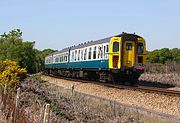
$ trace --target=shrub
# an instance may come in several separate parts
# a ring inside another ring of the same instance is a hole
[[[1,62],[0,63],[0,84],[1,86],[5,86],[6,82],[7,83],[8,89],[12,88],[16,85],[19,84],[22,79],[26,77],[27,72],[25,68],[20,68],[19,64],[18,66],[17,63],[14,61],[10,60],[6,60]]]

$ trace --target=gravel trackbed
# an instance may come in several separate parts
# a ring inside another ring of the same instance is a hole
[[[179,117],[180,117],[180,96],[165,95],[158,93],[150,93],[138,91],[131,90],[125,89],[120,89],[112,88],[94,84],[92,83],[87,83],[75,82],[67,80],[54,78],[52,77],[42,76],[42,79],[49,82],[65,88],[71,88],[73,84],[74,86],[76,91],[83,93],[92,95],[107,99],[112,100],[126,104],[133,105],[156,111],[157,112],[159,112],[172,115]]]

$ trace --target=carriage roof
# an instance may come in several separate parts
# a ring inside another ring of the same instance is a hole
[[[110,39],[113,37],[120,37],[129,38],[129,37],[133,39],[134,38],[138,38],[136,37],[141,38],[140,36],[133,34],[122,33],[122,34],[117,35],[106,38],[99,40],[94,41],[90,41],[83,43],[81,43],[81,44],[69,47],[66,48],[59,51],[53,53],[47,56],[51,56],[56,54],[68,52],[69,50],[73,50],[82,48],[98,44],[101,44],[110,42]]]

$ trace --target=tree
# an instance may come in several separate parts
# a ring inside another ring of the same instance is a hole
[[[160,55],[159,54],[159,50],[153,50],[155,51],[151,51],[149,54],[149,62],[154,63],[159,63],[159,59]]]
[[[176,48],[174,48],[170,51],[172,55],[172,60],[178,62],[176,61],[180,61],[180,49]]]
[[[36,68],[36,53],[34,47],[33,49],[35,42],[23,42],[21,47],[20,49],[20,53],[18,54],[22,56],[20,57],[19,58],[19,65],[22,67],[27,69],[30,73],[34,73]]]
[[[156,63],[163,63],[163,64],[167,62],[180,62],[180,49],[176,48],[171,49],[171,50],[168,48],[162,48],[162,49],[151,51],[148,52],[147,50],[147,56],[146,58],[147,62]]]
[[[4,33],[0,38],[0,61],[3,61],[7,59],[13,60],[17,62],[21,67],[25,67],[28,71],[29,73],[33,73],[35,68],[35,58],[34,43],[36,42],[23,42],[22,36],[22,32],[18,29],[14,29],[16,30],[13,30],[8,33]]]
[[[54,52],[55,52],[55,50],[49,49],[45,49],[42,51],[40,51],[36,49],[35,51],[36,53],[36,72],[43,71],[44,69],[45,63],[44,65],[45,60],[44,62],[46,56]]]
[[[164,63],[168,61],[172,61],[172,55],[170,51],[169,52],[169,48],[163,48],[159,50],[159,56],[160,54],[159,61],[160,63]]]
[[[45,56],[49,55],[51,53],[55,51],[51,49],[46,49],[42,51],[40,51],[36,49],[34,49],[35,42],[31,42],[23,41],[22,36],[23,33],[19,30],[21,29],[16,29],[6,33],[2,34],[0,37],[0,61],[3,61],[7,59],[13,60],[17,62],[17,64],[24,68],[26,68],[29,73],[33,73],[38,72],[44,70],[44,62]]]
[[[149,62],[150,62],[150,51],[146,51],[146,61]]]
[[[13,30],[8,33],[3,33],[5,34],[1,35],[0,42],[0,52],[1,56],[0,58],[1,60],[10,59],[14,59],[18,58],[16,56],[18,53],[22,43],[22,37],[21,39],[22,33],[18,28],[17,30]]]

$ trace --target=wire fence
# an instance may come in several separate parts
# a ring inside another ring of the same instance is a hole
[[[92,122],[103,121],[113,122],[117,119],[117,122],[122,120],[123,116],[131,117],[137,121],[141,121],[146,116],[149,120],[151,122],[160,121],[164,119],[172,121],[180,121],[180,119],[175,119],[177,118],[170,115],[165,115],[159,114],[150,110],[148,110],[135,106],[126,105],[115,101],[106,99],[99,97],[82,93],[76,91],[74,86],[72,82],[72,87],[67,88],[59,87],[55,85],[46,85],[45,83],[41,83],[37,81],[32,80],[28,80],[27,83],[21,84],[21,94],[19,89],[15,92],[10,90],[9,93],[4,93],[4,90],[0,89],[1,94],[0,95],[1,100],[0,105],[3,105],[1,109],[4,113],[6,117],[8,123],[55,123],[71,121],[85,121],[87,120]],[[26,108],[22,105],[29,105]],[[148,118],[150,116],[154,118]]]
[[[49,123],[50,105],[51,104],[46,103],[42,106],[37,107],[40,109],[41,109],[40,117],[39,118],[36,117],[36,113],[35,108],[37,108],[36,103],[35,101],[34,104],[31,108],[30,111],[32,112],[29,112],[23,107],[21,103],[22,103],[19,99],[23,97],[20,97],[20,88],[17,89],[17,93],[13,92],[15,91],[10,91],[7,93],[5,93],[4,89],[1,88],[0,91],[0,109],[4,115],[5,116],[4,123],[45,123]],[[38,122],[37,121],[38,118]]]
[[[5,115],[6,119],[8,122],[9,123],[32,123],[29,119],[24,109],[19,107],[18,104],[18,102],[17,97],[13,96],[13,93],[11,92],[8,93],[1,93],[1,101],[2,109],[1,109],[2,111]],[[0,91],[2,92],[2,90]]]

